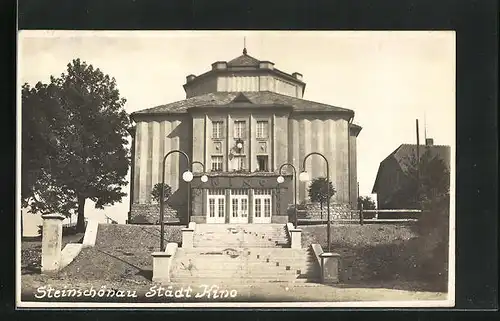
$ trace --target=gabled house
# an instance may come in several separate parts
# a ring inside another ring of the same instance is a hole
[[[400,209],[405,207],[408,202],[407,198],[408,194],[404,192],[404,188],[409,179],[407,172],[411,159],[416,157],[417,153],[417,144],[402,144],[384,159],[380,164],[372,192],[377,194],[377,207],[380,209]],[[421,159],[425,152],[429,152],[432,159],[436,157],[444,161],[449,171],[450,167],[450,146],[433,144],[433,139],[428,138],[425,145],[420,145],[419,154]]]

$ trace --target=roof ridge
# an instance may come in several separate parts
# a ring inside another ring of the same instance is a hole
[[[190,107],[199,107],[216,105],[219,106],[230,104],[235,98],[239,96],[247,98],[249,103],[257,105],[284,105],[292,107],[294,111],[301,112],[315,112],[322,111],[339,112],[343,113],[346,112],[353,113],[352,110],[323,103],[278,93],[267,90],[265,91],[244,91],[216,92],[206,93],[181,100],[144,109],[134,112],[130,115],[145,114],[168,113],[185,113]]]
[[[291,96],[267,90],[258,92],[266,92],[281,96],[288,98],[289,98],[306,102],[308,102],[325,106],[338,108],[347,111],[351,111],[350,109],[327,104],[315,101],[297,97]]]
[[[236,62],[239,62],[239,60],[248,59],[252,62],[257,63],[255,64],[260,63],[261,60],[258,59],[254,57],[247,54],[243,54],[227,62],[228,65],[235,65]]]

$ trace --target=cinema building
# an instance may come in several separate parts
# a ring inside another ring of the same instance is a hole
[[[132,160],[129,223],[157,223],[159,219],[158,205],[153,200],[151,193],[154,186],[162,181],[162,162],[164,155],[173,150],[183,150],[194,164],[188,165],[182,154],[174,152],[166,158],[165,171],[165,183],[171,187],[171,195],[168,200],[165,220],[186,222],[188,215],[188,197],[191,201],[190,220],[199,223],[286,223],[288,219],[287,209],[294,203],[293,169],[289,166],[284,166],[281,173],[285,179],[280,185],[277,181],[281,164],[292,163],[297,170],[297,203],[308,202],[308,182],[299,182],[298,175],[302,169],[303,158],[310,152],[320,152],[328,159],[330,179],[337,191],[333,198],[334,203],[355,206],[357,202],[356,139],[362,127],[353,124],[354,111],[304,99],[306,85],[300,73],[294,72],[290,74],[275,68],[274,63],[253,58],[244,50],[242,55],[230,61],[218,61],[213,63],[210,70],[200,75],[187,75],[184,87],[187,99],[135,112],[131,116],[135,126],[132,132]],[[326,162],[319,156],[313,155],[307,159],[305,169],[311,178],[326,177]],[[183,173],[188,169],[192,169],[193,179],[187,184],[183,179]],[[205,174],[209,177],[205,183],[200,177]]]

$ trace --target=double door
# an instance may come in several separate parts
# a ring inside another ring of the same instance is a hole
[[[231,189],[230,196],[231,207],[230,214],[230,223],[248,223],[248,205],[249,201],[248,194],[248,189]]]
[[[216,189],[208,191],[207,214],[207,223],[217,223],[221,224],[225,223],[225,193],[224,189]]]
[[[209,189],[208,196],[206,213],[207,217],[207,223],[215,223],[222,224],[226,222],[226,206],[229,206],[228,212],[229,214],[229,223],[245,224],[249,222],[249,207],[252,206],[253,214],[252,223],[271,223],[272,195],[270,189],[255,189],[252,203],[250,205],[248,189],[230,189],[228,202],[230,203],[226,204],[226,194],[224,189]]]
[[[253,221],[255,223],[271,223],[271,201],[272,199],[271,190],[267,189],[255,189],[254,192],[254,197],[253,204],[254,202]]]

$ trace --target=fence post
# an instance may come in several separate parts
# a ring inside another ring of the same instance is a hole
[[[364,219],[363,215],[364,217],[363,212],[363,204],[361,203],[359,215],[360,223],[360,225],[363,225],[363,220]]]

